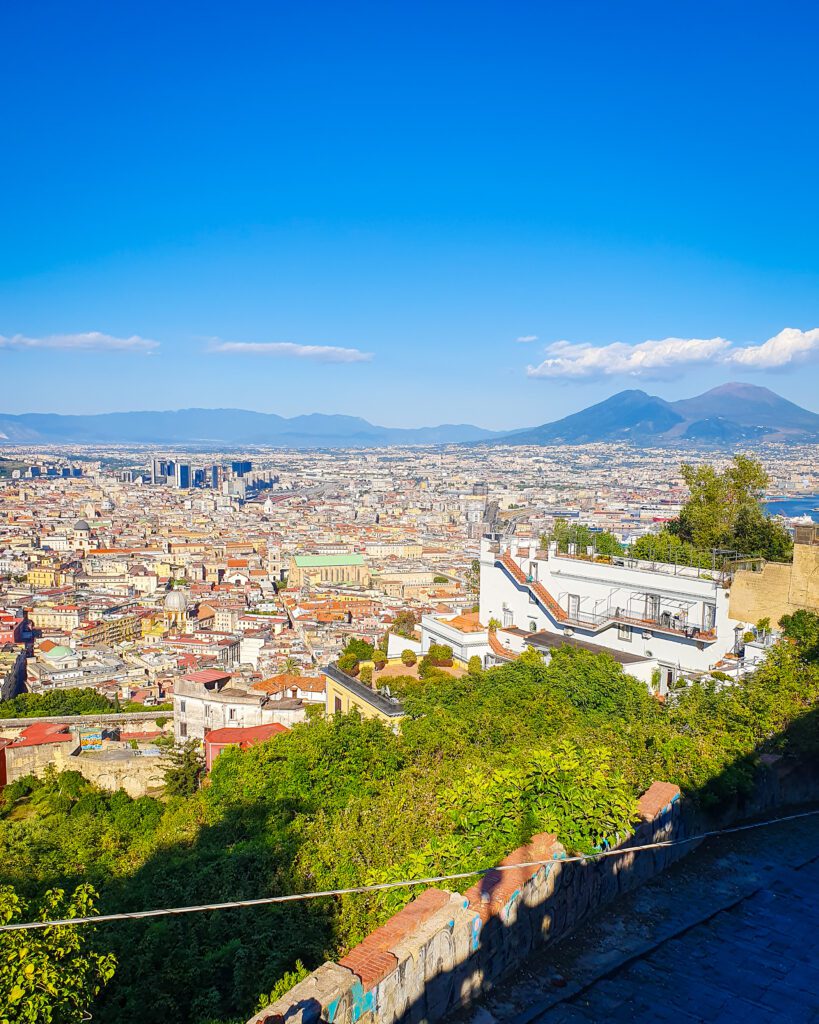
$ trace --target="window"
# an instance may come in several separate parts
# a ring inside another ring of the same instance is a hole
[[[509,627],[513,625],[513,613],[511,609],[505,608],[503,610],[503,627]]]
[[[573,594],[568,594],[568,600],[567,611],[569,619],[577,619],[579,615],[580,601],[579,595]]]
[[[716,618],[716,605],[706,603],[703,607],[703,630],[706,632],[713,630],[715,626]]]
[[[183,699],[180,702],[180,713],[185,713],[186,709],[186,703]]]
[[[229,708],[228,717],[230,721],[236,721],[236,708]]]
[[[529,624],[529,628],[530,632],[536,632],[537,630],[537,624],[535,620],[534,619],[530,619]]]
[[[342,702],[340,696],[335,696],[334,701],[334,711],[339,714],[342,710]]]
[[[628,625],[620,623],[618,626],[618,639],[622,641],[631,642],[632,638],[632,634],[631,627]]]
[[[179,734],[181,738],[187,738],[187,725],[185,722],[181,722],[179,726]]]

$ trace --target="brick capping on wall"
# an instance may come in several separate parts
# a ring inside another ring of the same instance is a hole
[[[589,914],[663,869],[672,861],[695,848],[696,843],[635,854],[633,848],[645,844],[686,837],[689,833],[678,786],[656,781],[638,800],[638,823],[633,834],[617,846],[624,855],[586,862],[565,862],[567,852],[553,834],[541,833],[500,861],[505,866],[545,860],[549,863],[507,871],[490,870],[462,895],[441,889],[427,889],[335,964],[326,962],[279,1000],[253,1017],[249,1024],[358,1024],[396,1024],[413,1021],[435,1022],[477,997],[496,979],[517,965],[537,946],[564,938]]]

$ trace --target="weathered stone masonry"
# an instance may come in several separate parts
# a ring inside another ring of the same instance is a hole
[[[695,847],[695,842],[678,847],[634,853],[634,847],[688,836],[689,827],[682,813],[679,787],[656,781],[639,800],[640,822],[632,836],[617,847],[623,855],[584,862],[565,862],[566,851],[553,835],[540,834],[502,860],[501,866],[523,865],[533,861],[549,861],[544,865],[489,872],[462,895],[435,888],[424,892],[335,964],[326,962],[280,1000],[255,1016],[250,1024],[311,1024],[320,1020],[335,1024],[386,1024],[434,1022],[480,995],[484,988],[520,963],[535,947],[557,941],[575,928],[589,913],[646,880]]]

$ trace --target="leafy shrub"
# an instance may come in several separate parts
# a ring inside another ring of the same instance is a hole
[[[353,653],[344,653],[338,658],[337,665],[341,671],[348,674],[352,674],[357,669],[358,663],[358,659]]]
[[[425,658],[430,665],[438,667],[453,665],[453,651],[451,646],[441,644],[433,643],[427,652]]]
[[[374,652],[374,648],[372,644],[360,638],[350,638],[347,643],[344,649],[344,654],[348,654],[354,656],[357,661],[367,661],[372,660]]]
[[[301,961],[297,959],[292,971],[286,971],[276,983],[268,994],[264,994],[260,997],[256,1006],[256,1012],[261,1011],[281,998],[310,973]]]
[[[412,649],[404,649],[401,654],[401,661],[405,666],[410,667],[417,663],[417,655]]]

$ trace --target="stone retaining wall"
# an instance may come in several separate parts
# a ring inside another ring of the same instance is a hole
[[[67,725],[76,730],[92,728],[96,726],[105,727],[118,727],[126,731],[142,731],[147,727],[156,728],[156,719],[164,719],[167,724],[173,722],[173,712],[169,710],[163,711],[150,709],[144,712],[125,712],[82,715],[52,716],[0,719],[0,737],[15,738],[24,729],[35,724],[41,723]]]
[[[325,963],[282,998],[252,1018],[251,1024],[312,1024],[321,1020],[333,1024],[385,1024],[434,1022],[480,995],[487,986],[524,960],[535,947],[562,939],[590,914],[620,894],[634,888],[695,847],[695,842],[678,848],[634,853],[634,847],[690,835],[676,786],[656,781],[639,800],[640,821],[633,835],[620,846],[623,855],[582,863],[565,863],[566,851],[553,835],[540,834],[502,860],[502,866],[523,865],[532,861],[548,861],[545,865],[489,872],[463,894],[429,888],[336,963]]]

